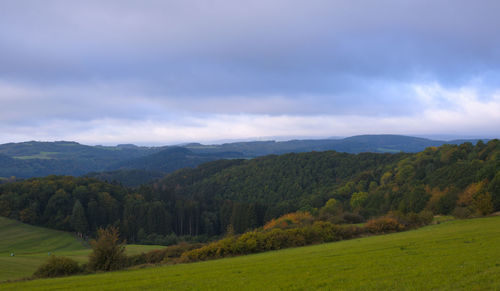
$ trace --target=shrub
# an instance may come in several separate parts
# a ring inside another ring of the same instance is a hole
[[[145,233],[143,229],[141,227],[140,232],[140,234],[138,234],[139,240],[138,238],[137,243],[141,244],[150,245],[160,245],[167,246],[174,245],[178,244],[180,239],[179,238],[175,233],[164,235],[154,233],[147,235]]]
[[[291,228],[301,227],[311,225],[314,220],[313,216],[308,212],[302,212],[298,211],[300,212],[290,213],[286,214],[276,219],[273,219],[264,225],[263,229],[266,230],[276,228],[286,229]]]
[[[400,231],[404,229],[404,226],[400,224],[397,220],[391,217],[383,217],[379,218],[370,220],[366,223],[365,228],[368,232],[376,234],[379,233],[387,233]]]
[[[89,260],[88,267],[94,271],[100,270],[101,271],[108,271],[122,269],[127,263],[125,252],[125,246],[123,242],[119,243],[119,233],[117,228],[113,227],[103,229],[98,230],[98,239],[91,241],[91,245],[94,251],[89,256]]]
[[[288,229],[274,228],[269,230],[248,232],[239,236],[234,236],[228,237],[216,242],[211,243],[201,248],[185,252],[181,257],[180,262],[189,262],[253,253],[307,245],[318,243],[334,241],[351,238],[361,234],[363,229],[356,227],[348,227],[335,225],[328,222],[319,221],[310,226]]]
[[[200,243],[192,243],[190,244],[186,243],[182,243],[177,245],[166,247],[162,249],[149,251],[150,252],[129,256],[127,256],[127,266],[133,266],[145,264],[154,264],[174,262],[180,258],[183,253],[189,251],[200,248],[204,245]]]
[[[472,214],[472,212],[466,207],[462,207],[458,206],[453,210],[452,214],[454,217],[462,219],[470,217]]]
[[[389,212],[387,216],[388,217],[396,219],[398,223],[400,223],[405,229],[418,227],[430,224],[433,219],[433,212],[425,210],[418,213],[411,212],[405,213],[398,211]]]
[[[363,216],[362,216],[358,214],[348,212],[344,212],[342,218],[345,223],[354,224],[363,222],[364,220]]]
[[[418,219],[419,225],[417,226],[422,226],[426,225],[431,224],[434,218],[434,214],[430,211],[424,210],[425,211],[421,211],[418,215]]]
[[[67,276],[80,273],[82,272],[82,268],[80,268],[77,262],[69,258],[63,257],[57,257],[52,255],[47,262],[42,265],[34,272],[33,276],[37,278],[59,277],[63,276]]]

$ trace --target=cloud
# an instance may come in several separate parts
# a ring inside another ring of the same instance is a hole
[[[68,118],[64,119],[52,119],[42,124],[15,126],[15,130],[0,127],[3,133],[1,142],[17,140],[45,139],[49,136],[51,140],[77,140],[81,142],[93,144],[99,143],[113,144],[136,141],[142,144],[172,144],[193,141],[210,142],[215,140],[296,136],[311,137],[345,136],[359,134],[375,134],[386,133],[428,135],[446,133],[467,136],[493,137],[498,134],[498,124],[500,124],[500,91],[493,92],[487,97],[480,97],[475,89],[466,87],[455,90],[449,90],[434,83],[414,86],[414,96],[427,106],[422,112],[410,116],[370,116],[350,114],[338,115],[319,114],[315,115],[304,115],[234,114],[205,114],[185,116],[181,115],[171,118],[132,119],[128,118],[97,118],[86,121],[80,121]]]
[[[435,1],[331,1],[323,0],[301,1],[255,1],[239,2],[218,0],[208,1],[189,0],[183,1],[121,1],[6,0],[0,2],[0,122],[3,142],[30,139],[71,139],[93,143],[118,141],[122,142],[206,140],[260,136],[325,136],[370,133],[479,133],[492,136],[500,132],[490,123],[498,121],[497,110],[500,70],[499,2],[487,0],[482,2],[441,0]]]
[[[481,5],[467,1],[386,1],[379,3],[348,1],[254,1],[245,4],[226,1],[135,1],[45,1],[2,1],[0,12],[0,30],[3,65],[0,74],[43,79],[72,78],[76,79],[109,78],[157,79],[171,86],[179,85],[177,93],[194,92],[199,85],[200,94],[220,93],[224,87],[238,88],[243,86],[246,91],[265,93],[290,90],[310,91],[315,88],[296,88],[295,84],[307,86],[311,79],[317,80],[319,90],[331,81],[331,77],[354,75],[395,79],[415,79],[426,73],[441,81],[456,80],[492,66],[497,68],[500,61],[499,38],[496,33],[499,21],[495,12],[500,6],[497,1],[483,1]],[[280,77],[290,77],[294,82],[279,82]],[[205,83],[206,78],[212,86]]]

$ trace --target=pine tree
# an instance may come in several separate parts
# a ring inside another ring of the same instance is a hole
[[[73,206],[72,214],[70,219],[71,225],[74,229],[77,232],[81,235],[87,233],[89,227],[88,224],[84,209],[82,205],[78,199]]]

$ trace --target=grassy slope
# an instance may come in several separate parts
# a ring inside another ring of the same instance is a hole
[[[190,264],[185,264],[101,274],[6,284],[0,285],[0,289],[5,290],[31,289],[36,290],[59,289],[114,290],[153,289],[162,290],[236,290],[240,289],[259,290],[295,289],[300,290],[323,289],[327,290],[336,289],[411,289],[485,290],[500,289],[500,216],[480,219],[453,221],[427,227],[414,231],[352,240],[219,260]]]
[[[37,267],[47,259],[49,252],[56,255],[62,255],[69,256],[81,262],[85,261],[89,251],[69,233],[28,225],[12,220],[0,217],[0,281],[10,279],[22,277],[31,275]],[[13,257],[9,256],[12,252],[16,255]]]
[[[48,259],[48,252],[57,256],[64,256],[72,258],[81,263],[87,262],[89,254],[91,250],[82,245],[75,237],[68,233],[29,225],[2,217],[0,217],[0,282],[11,279],[16,279],[32,275],[36,268]],[[161,248],[161,246],[127,245],[127,254],[135,254]],[[9,256],[14,253],[14,257]]]

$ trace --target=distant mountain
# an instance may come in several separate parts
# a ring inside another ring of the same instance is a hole
[[[397,135],[360,135],[346,138],[338,141],[332,148],[337,151],[352,153],[367,152],[387,152],[391,153],[400,152],[419,152],[430,146],[440,146],[447,142],[433,140],[422,138]]]
[[[0,145],[0,177],[9,177],[14,176],[22,178],[51,175],[51,174],[81,176],[90,172],[92,176],[111,181],[117,181],[127,185],[142,183],[182,168],[193,167],[203,163],[220,159],[245,159],[274,154],[280,154],[331,150],[350,153],[373,152],[392,153],[421,151],[430,146],[439,146],[445,144],[458,144],[466,142],[476,143],[477,140],[442,141],[408,136],[394,135],[362,135],[339,139],[305,140],[239,142],[216,145],[205,145],[198,143],[192,143],[179,146],[153,147],[141,147],[131,144],[124,144],[116,146],[89,146],[67,141],[53,142],[32,142],[12,143]]]
[[[340,139],[306,140],[295,140],[279,142],[271,141],[243,142],[218,145],[212,145],[190,144],[183,146],[197,153],[213,153],[229,151],[242,153],[244,157],[254,157],[272,154],[282,154],[294,152],[304,152],[333,150],[341,152],[353,153],[370,152],[392,153],[403,152],[419,152],[430,146],[440,146],[444,144],[457,144],[467,142],[477,143],[477,140],[442,141],[408,136],[396,135],[361,135]]]

